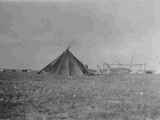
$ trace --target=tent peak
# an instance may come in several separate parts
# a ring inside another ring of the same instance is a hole
[[[69,51],[71,47],[69,44],[68,47],[67,46],[66,51]]]

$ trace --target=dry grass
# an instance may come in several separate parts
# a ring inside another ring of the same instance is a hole
[[[113,75],[92,77],[74,78],[67,79],[61,78],[56,78],[52,76],[32,75],[18,75],[13,77],[18,79],[10,80],[13,84],[17,86],[16,90],[17,89],[19,93],[23,93],[23,98],[27,104],[26,109],[31,115],[34,120],[38,119],[38,117],[45,116],[46,120],[65,119],[72,120],[145,120],[147,119],[158,120],[160,113],[160,75],[135,75],[123,74],[121,75]]]

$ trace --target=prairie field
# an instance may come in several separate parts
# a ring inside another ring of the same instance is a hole
[[[1,96],[0,101],[0,117],[4,119],[19,120],[84,120],[160,120],[160,75],[150,74],[113,74],[101,76],[75,77],[66,78],[62,77],[58,77],[50,75],[39,75],[35,73],[0,73],[1,84],[0,91]]]

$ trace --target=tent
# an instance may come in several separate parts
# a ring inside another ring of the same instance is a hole
[[[52,74],[64,76],[77,76],[88,75],[90,74],[88,70],[70,51],[68,47],[62,54],[53,61],[50,63],[39,72],[39,73],[44,72],[52,73]]]

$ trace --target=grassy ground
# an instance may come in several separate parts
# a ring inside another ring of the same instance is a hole
[[[12,82],[12,85],[16,86],[17,91],[27,95],[23,98],[27,101],[25,107],[26,113],[26,117],[35,120],[41,120],[41,118],[45,118],[45,120],[63,120],[61,119],[74,120],[159,120],[160,118],[160,75],[126,74],[113,75],[99,76],[90,77],[72,78],[67,79],[44,75],[37,75],[34,73],[21,74],[19,73],[14,74],[6,73],[1,76],[2,81],[7,81]]]

